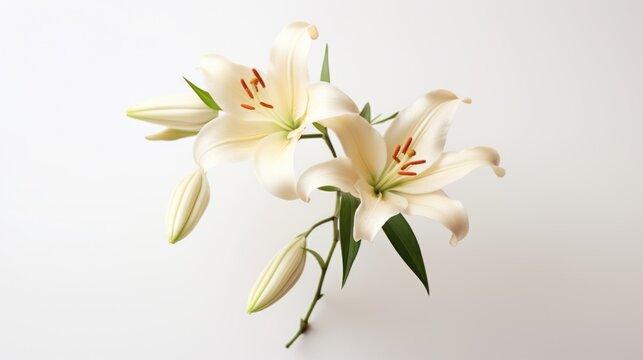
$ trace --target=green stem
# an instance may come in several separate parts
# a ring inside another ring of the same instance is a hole
[[[309,139],[318,138],[322,138],[325,136],[321,134],[305,134],[300,136],[300,139]]]
[[[335,215],[328,217],[321,220],[311,226],[308,231],[307,230],[304,234],[305,237],[308,237],[313,230],[319,226],[325,223],[335,220]]]
[[[337,158],[337,155],[331,140],[328,134],[328,132],[322,135],[323,138],[333,157],[333,158]]]
[[[308,310],[303,319],[300,319],[300,325],[297,331],[290,341],[286,344],[286,348],[288,348],[307,330],[310,317],[317,303],[323,296],[321,292],[330,261],[334,252],[339,239],[339,230],[338,226],[341,192],[337,190],[336,196],[334,216],[326,218],[313,225],[306,234],[306,237],[315,228],[320,225],[331,220],[333,221],[333,240],[331,246],[321,269],[321,273],[316,291]],[[325,131],[321,134],[315,134],[323,138],[334,159],[338,157],[327,131]]]
[[[334,216],[324,219],[311,227],[311,228],[307,234],[316,227],[331,220],[333,221],[333,240],[331,246],[324,262],[324,267],[322,265],[320,277],[316,291],[305,317],[300,320],[300,325],[298,330],[290,341],[286,344],[286,348],[288,348],[307,330],[310,317],[317,303],[323,297],[322,290],[323,285],[330,261],[337,245],[339,239],[338,218],[341,194],[338,190],[336,194],[335,211]]]

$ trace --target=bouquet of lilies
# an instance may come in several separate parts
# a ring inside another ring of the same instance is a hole
[[[201,85],[185,79],[191,90],[183,95],[153,99],[133,106],[127,112],[127,116],[165,126],[163,130],[146,138],[150,140],[173,140],[194,136],[194,158],[197,169],[182,180],[171,195],[165,219],[169,242],[173,244],[186,237],[197,225],[209,202],[207,171],[222,163],[252,160],[260,183],[268,192],[282,199],[308,201],[315,190],[335,192],[335,208],[330,215],[296,236],[269,261],[250,292],[246,311],[252,313],[266,309],[285,295],[301,277],[308,254],[313,257],[321,269],[320,279],[310,306],[287,347],[306,331],[311,314],[322,295],[322,287],[331,258],[338,243],[341,250],[344,284],[363,240],[371,242],[381,227],[403,260],[429,291],[426,271],[418,242],[403,214],[428,217],[443,224],[452,234],[450,242],[454,246],[468,234],[468,217],[461,203],[448,197],[441,189],[481,166],[490,166],[497,176],[504,176],[498,153],[492,148],[480,146],[454,152],[444,152],[447,131],[458,105],[472,102],[467,98],[461,99],[448,90],[437,90],[426,93],[406,108],[388,117],[372,117],[369,103],[360,110],[349,96],[330,84],[327,45],[324,56],[320,81],[310,81],[307,64],[309,49],[318,34],[316,26],[302,22],[296,22],[284,27],[271,48],[267,72],[234,63],[219,55],[205,55],[197,65],[204,77]],[[293,167],[294,153],[298,142],[305,139],[319,139],[330,151],[331,159],[312,166],[297,176]],[[306,244],[307,237],[319,226],[326,223],[332,224],[332,244],[325,258]],[[344,156],[339,154],[330,136],[331,130],[339,140]],[[375,127],[389,120],[390,124],[383,136]]]

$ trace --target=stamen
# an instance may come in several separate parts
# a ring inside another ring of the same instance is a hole
[[[402,149],[402,153],[405,155],[412,141],[412,137],[409,137],[406,141]]]
[[[410,158],[411,158],[416,155],[416,151],[413,149],[409,151],[408,152],[407,156]]]
[[[252,71],[259,82],[264,89],[266,86],[264,81],[257,70],[253,68]]]
[[[253,78],[250,82],[253,86],[256,92],[259,92],[258,85],[257,87],[258,81],[258,79],[257,78]]]
[[[392,156],[393,160],[395,160],[398,164],[401,161],[397,156],[399,153],[401,146],[399,145],[397,145]]]
[[[241,79],[241,84],[248,96],[252,99],[254,99],[254,97],[252,93],[248,87],[244,79]]]
[[[416,172],[404,171],[400,171],[399,170],[398,175],[415,176],[418,174]]]
[[[242,102],[241,107],[249,110],[255,110],[255,107],[254,107],[250,105],[244,104]]]
[[[274,108],[273,105],[263,102],[260,102],[260,105],[270,109],[273,109]]]
[[[410,161],[404,164],[401,168],[401,170],[405,170],[410,167],[414,165],[422,164],[426,163],[426,160],[416,160],[414,161]]]

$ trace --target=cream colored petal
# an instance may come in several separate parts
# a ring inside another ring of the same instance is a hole
[[[356,186],[361,202],[355,213],[354,226],[354,240],[365,240],[372,241],[379,230],[389,218],[405,210],[408,204],[407,200],[403,197],[391,192],[375,194],[372,187],[362,180],[356,182]]]
[[[460,151],[443,153],[435,162],[432,166],[403,184],[394,189],[397,191],[414,194],[428,193],[436,191],[453,182],[463,177],[477,168],[484,166],[490,166],[498,177],[504,176],[505,170],[499,166],[500,160],[500,156],[494,149],[481,146]]]
[[[247,160],[251,157],[260,141],[267,136],[279,130],[277,126],[268,122],[259,122],[245,121],[234,116],[226,114],[204,126],[195,139],[194,148],[194,158],[197,163],[206,170],[217,164]]]
[[[308,89],[309,98],[308,107],[306,115],[306,123],[310,123],[337,116],[351,113],[356,114],[359,110],[357,106],[350,97],[329,83],[323,82],[318,82],[311,85]]]
[[[307,89],[309,81],[308,72],[308,54],[312,40],[317,38],[317,31],[314,26],[304,22],[294,22],[285,27],[274,41],[270,54],[270,65],[268,73],[269,77],[267,87],[271,92],[277,90],[279,95],[273,97],[274,105],[285,109],[295,119],[302,117],[306,110],[307,98]]]
[[[405,197],[408,201],[408,206],[404,213],[411,215],[417,215],[426,217],[435,220],[443,225],[453,233],[449,243],[454,246],[467,235],[469,228],[469,222],[467,214],[461,202],[456,200],[451,199],[442,191],[439,190],[434,192],[423,194],[411,194],[397,193],[401,196]]]
[[[171,96],[167,96],[155,98],[132,105],[127,111],[127,116],[137,119],[184,131],[198,131],[205,124],[216,117],[218,112],[207,107],[196,94],[192,92]]]
[[[221,108],[228,114],[234,114],[247,120],[259,120],[263,117],[261,112],[253,111],[243,108],[240,104],[255,105],[254,100],[248,94],[241,83],[241,79],[247,80],[254,77],[252,69],[248,67],[234,63],[222,56],[216,55],[205,55],[200,60],[198,67],[202,71],[205,82],[205,88]]]
[[[333,130],[340,140],[343,149],[346,154],[351,160],[357,172],[365,179],[369,182],[379,175],[386,164],[387,154],[384,140],[379,132],[358,115],[345,115],[337,117],[331,118],[320,121],[319,123]]]
[[[409,107],[401,111],[397,118],[393,120],[385,135],[387,148],[390,155],[397,145],[403,145],[410,136],[413,140],[409,147],[417,152],[417,158],[426,160],[429,165],[442,153],[450,123],[456,109],[462,101],[453,93],[447,90],[437,90],[428,93],[417,100]]]
[[[338,159],[333,159],[314,165],[303,172],[297,183],[297,193],[302,200],[307,202],[310,201],[310,194],[316,189],[323,186],[333,186],[345,192],[350,192],[356,196],[358,195],[354,186],[358,179],[358,175],[355,171],[349,158],[340,158]]]
[[[298,198],[296,190],[296,186],[294,170],[294,152],[298,139],[296,138],[288,138],[288,132],[281,131],[269,135],[258,144],[254,157],[255,169],[258,177],[265,189],[275,196],[283,199],[292,200]]]

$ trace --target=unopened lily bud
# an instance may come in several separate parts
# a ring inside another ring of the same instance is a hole
[[[188,235],[194,228],[203,214],[209,202],[209,185],[205,173],[202,169],[198,169],[183,179],[178,185],[172,193],[166,215],[166,227],[170,243],[175,243]]]
[[[179,95],[155,98],[134,105],[129,108],[127,112],[127,116],[137,119],[161,125],[171,129],[186,131],[198,131],[207,123],[218,116],[218,111],[211,109],[194,93],[187,93]]]
[[[144,137],[148,140],[153,141],[168,141],[180,139],[185,137],[189,137],[198,134],[198,131],[187,131],[167,128],[159,132]]]
[[[248,313],[256,312],[264,309],[275,303],[289,291],[299,279],[304,269],[306,258],[306,236],[300,235],[275,255],[264,269],[255,284],[249,297],[247,309]]]

